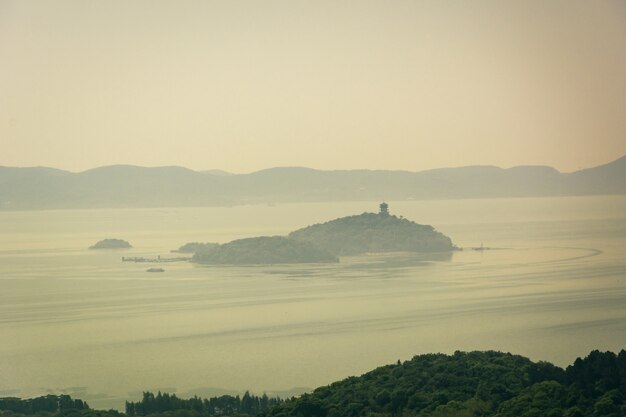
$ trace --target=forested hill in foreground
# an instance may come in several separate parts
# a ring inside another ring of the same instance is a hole
[[[451,356],[440,354],[421,355],[401,364],[385,366],[358,377],[347,378],[274,408],[267,415],[274,417],[300,416],[333,417],[361,416],[366,417],[442,417],[446,416],[463,417],[626,417],[626,351],[622,350],[619,355],[595,351],[585,358],[579,359],[565,370],[546,362],[535,363],[521,356],[496,352],[457,352]]]
[[[68,208],[143,207],[225,205],[314,201],[361,201],[460,198],[523,197],[581,195],[626,194],[626,156],[608,164],[571,173],[561,173],[553,168],[544,166],[523,166],[506,169],[490,166],[477,166],[437,169],[419,172],[397,171],[347,170],[325,171],[303,168],[273,168],[248,174],[229,174],[215,170],[199,172],[180,167],[163,167],[149,168],[119,165],[98,168],[78,173],[43,167],[26,168],[0,167],[0,210]]]
[[[265,396],[259,397],[247,393],[240,397],[225,396],[208,399],[179,399],[174,395],[145,393],[140,401],[127,403],[126,410],[129,416],[180,417],[236,416],[291,417],[626,417],[626,350],[618,353],[593,351],[584,359],[579,358],[564,370],[546,362],[534,362],[521,356],[497,352],[457,352],[452,355],[430,354],[416,356],[411,360],[378,368],[359,377],[352,377],[317,389],[312,393],[285,401]],[[124,415],[114,411],[96,411],[88,409],[83,402],[64,398],[63,406],[50,400],[53,396],[46,396],[43,401],[33,400],[0,399],[0,417],[20,417],[24,415],[82,417],[119,417]]]

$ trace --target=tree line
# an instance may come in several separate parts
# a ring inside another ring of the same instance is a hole
[[[0,410],[27,415],[42,413],[63,413],[72,410],[84,410],[89,408],[87,403],[79,399],[73,399],[68,395],[47,395],[29,399],[23,399],[12,397],[0,398]]]
[[[283,402],[277,397],[268,397],[265,393],[261,396],[252,395],[247,390],[243,396],[236,396],[226,395],[202,399],[196,396],[189,399],[183,399],[178,397],[174,394],[163,393],[159,392],[155,395],[150,392],[144,392],[142,400],[138,402],[126,402],[125,410],[128,416],[143,416],[181,410],[188,410],[204,416],[226,416],[237,415],[256,416]]]
[[[419,355],[408,361],[378,368],[359,377],[352,377],[318,388],[314,392],[287,400],[251,395],[248,391],[242,397],[227,395],[205,399],[197,397],[182,399],[173,394],[144,392],[140,402],[126,402],[126,415],[113,410],[105,411],[93,410],[83,401],[64,395],[56,396],[52,395],[24,400],[16,398],[0,398],[0,417],[34,416],[39,417],[195,417],[221,416],[240,417],[258,416],[263,417],[626,417],[626,350],[617,353],[595,351],[563,369],[547,362],[534,362],[522,356],[498,352],[456,352],[452,355],[438,354]]]

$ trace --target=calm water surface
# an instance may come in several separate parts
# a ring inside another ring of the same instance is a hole
[[[426,258],[396,255],[372,255],[342,258],[340,263],[324,266],[202,267],[188,263],[164,264],[165,273],[147,274],[148,264],[121,263],[121,256],[163,256],[189,240],[223,242],[242,237],[281,234],[306,225],[377,209],[377,203],[327,203],[221,208],[200,208],[0,212],[0,396],[25,396],[64,392],[86,399],[94,408],[122,407],[124,399],[139,399],[141,390],[164,390],[184,395],[210,395],[228,391],[280,392],[299,387],[315,387],[420,353],[497,349],[565,365],[593,349],[618,350],[626,347],[626,196],[407,202],[390,202],[390,211],[421,223],[432,224],[461,247],[488,245],[489,251],[468,250]],[[124,251],[90,251],[85,248],[106,237],[127,239],[135,248]]]

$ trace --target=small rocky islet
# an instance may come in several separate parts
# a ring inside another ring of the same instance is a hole
[[[107,238],[109,239],[104,239],[89,247],[88,249],[92,250],[105,249],[127,249],[132,248],[129,242],[121,239]]]

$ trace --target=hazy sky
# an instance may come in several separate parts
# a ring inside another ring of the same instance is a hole
[[[583,0],[457,1],[293,1],[128,1],[0,0],[0,165],[19,166],[43,165],[78,171],[97,166],[122,163],[148,166],[181,165],[196,169],[219,168],[235,172],[247,172],[274,166],[306,166],[323,169],[359,168],[420,170],[434,167],[489,164],[506,167],[523,164],[548,164],[565,171],[601,164],[626,154],[626,1]]]

